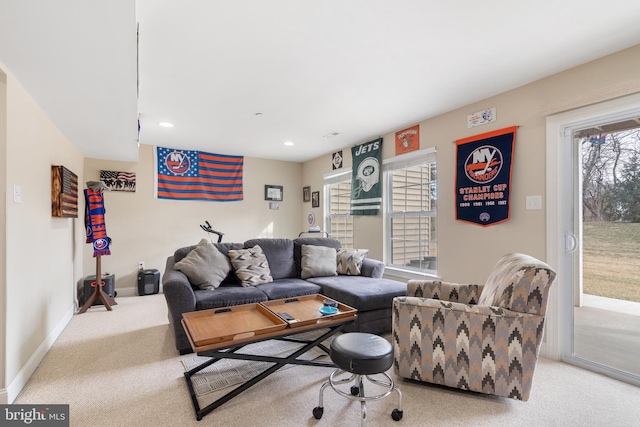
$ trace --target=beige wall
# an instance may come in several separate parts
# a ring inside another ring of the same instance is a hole
[[[330,153],[303,164],[245,158],[245,201],[229,203],[183,202],[153,199],[153,158],[151,145],[141,145],[139,162],[134,164],[82,158],[81,154],[65,139],[15,79],[0,64],[0,186],[3,190],[0,208],[2,216],[0,258],[0,325],[2,333],[0,361],[0,404],[22,387],[72,313],[76,287],[82,283],[82,278],[95,272],[95,263],[89,245],[85,244],[82,215],[77,219],[52,218],[50,204],[50,165],[62,164],[77,174],[81,183],[98,178],[100,169],[137,172],[138,189],[134,194],[113,192],[105,194],[107,230],[113,241],[113,255],[103,258],[103,270],[116,274],[116,289],[128,291],[135,289],[137,262],[144,259],[147,268],[164,269],[165,259],[178,247],[195,243],[208,236],[197,227],[206,220],[226,234],[224,240],[240,242],[257,236],[293,238],[308,227],[306,219],[309,212],[316,214],[316,224],[323,228],[322,210],[301,201],[302,186],[308,186],[322,194],[323,175],[331,171]],[[508,251],[521,251],[545,259],[546,210],[524,210],[526,195],[545,195],[545,115],[610,97],[615,86],[624,92],[625,82],[640,80],[640,45],[629,49],[477,103],[421,122],[421,148],[436,147],[439,171],[439,208],[438,212],[439,274],[449,281],[482,282],[497,258]],[[485,228],[454,221],[454,140],[512,125],[519,125],[515,151],[510,222]],[[371,257],[381,259],[383,255],[383,216],[356,217],[356,247],[369,248]],[[496,123],[471,129],[466,128],[466,114],[496,106],[498,119]],[[284,185],[284,198],[279,210],[270,210],[263,196],[265,184]],[[383,158],[392,158],[394,129],[384,136]],[[12,203],[13,184],[22,187],[22,203]],[[343,148],[346,168],[351,165],[350,147]]]
[[[155,199],[153,195],[154,177],[152,145],[141,144],[138,163],[131,163],[86,159],[84,173],[86,181],[99,179],[99,170],[136,172],[137,187],[135,193],[104,191],[107,233],[112,238],[111,255],[102,257],[102,270],[116,275],[116,290],[128,292],[137,286],[137,271],[138,261],[144,261],[147,269],[153,268],[163,272],[167,257],[180,247],[196,244],[203,238],[209,239],[209,235],[198,226],[208,220],[213,228],[225,233],[223,242],[240,242],[257,237],[280,237],[295,238],[301,230],[299,222],[302,210],[302,167],[300,163],[286,162],[245,157],[244,164],[244,200],[239,202],[178,201]],[[264,184],[284,186],[283,201],[279,202],[279,210],[269,210],[269,202],[264,200]],[[84,245],[83,271],[85,276],[95,274],[95,262],[92,256],[91,245]]]
[[[574,108],[601,99],[603,94],[617,92],[606,88],[640,77],[640,45],[626,50],[442,115],[420,122],[420,148],[436,147],[438,168],[438,273],[444,280],[459,282],[484,282],[497,258],[508,252],[519,251],[544,259],[546,255],[546,237],[545,206],[540,210],[525,210],[526,195],[541,195],[545,201],[545,173],[546,115],[568,105]],[[461,222],[455,220],[454,197],[455,140],[514,125],[518,126],[513,167],[510,220],[505,223],[485,228]],[[370,249],[373,257],[383,256],[383,214],[373,217],[355,217],[355,247]],[[305,184],[321,189],[323,174],[331,172],[330,154],[305,163],[303,169]],[[497,122],[469,129],[466,123],[467,115],[491,107],[497,107]],[[394,156],[394,130],[383,136],[383,159]],[[344,148],[345,167],[351,166],[351,153],[349,148]]]
[[[302,203],[302,210],[303,214],[300,219],[299,225],[300,231],[305,231],[309,229],[310,225],[308,219],[309,214],[313,214],[315,218],[314,226],[319,226],[321,230],[325,229],[323,218],[323,206],[325,202],[325,198],[323,186],[323,174],[331,171],[331,154],[322,157],[313,162],[307,162],[302,169],[302,183],[299,190],[300,196],[300,200],[302,200],[302,187],[307,186],[311,186],[311,192],[320,192],[320,206],[316,208],[312,208],[312,201]],[[314,237],[309,235],[303,237]]]
[[[19,390],[46,352],[74,311],[73,300],[74,284],[82,274],[80,245],[83,229],[81,221],[74,219],[53,218],[51,214],[51,165],[63,165],[82,178],[83,157],[58,130],[19,83],[0,65],[0,71],[6,72],[6,95],[4,99],[6,111],[6,126],[0,126],[5,131],[6,149],[1,168],[4,200],[2,215],[5,225],[5,270],[0,289],[5,306],[3,334],[5,348],[3,368],[4,379],[3,384],[10,399],[15,390]],[[22,200],[19,204],[13,201],[13,185],[21,186]]]

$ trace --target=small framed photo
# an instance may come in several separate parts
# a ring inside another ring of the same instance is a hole
[[[320,203],[319,198],[319,191],[316,191],[312,193],[312,207],[314,208],[319,207]]]
[[[267,185],[265,185],[265,200],[272,201],[282,201],[283,199],[283,186]]]
[[[311,187],[309,186],[305,186],[307,187],[303,187],[303,202],[309,202],[311,199]]]
[[[332,166],[333,170],[339,169],[342,168],[343,160],[342,151],[339,151],[332,154]]]

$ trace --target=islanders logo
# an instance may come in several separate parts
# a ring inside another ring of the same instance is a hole
[[[98,238],[100,239],[96,239],[93,244],[94,248],[98,250],[104,249],[108,247],[108,240],[103,238]]]
[[[186,153],[179,151],[173,151],[165,156],[165,165],[170,172],[176,175],[182,175],[187,172],[190,168],[191,164],[189,157]]]
[[[482,184],[490,182],[498,175],[503,165],[503,156],[499,149],[490,145],[485,145],[476,149],[470,153],[465,162],[465,172],[467,177],[472,181],[479,184]]]

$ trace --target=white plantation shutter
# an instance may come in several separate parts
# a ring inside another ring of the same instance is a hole
[[[386,232],[387,264],[402,269],[424,272],[435,273],[437,265],[436,209],[437,205],[436,156],[435,147],[397,156],[384,162],[384,169],[386,177],[386,205],[387,221]]]
[[[350,214],[351,190],[351,169],[342,169],[324,175],[325,199],[325,230],[329,233],[330,237],[340,241],[343,248],[352,248],[354,236],[353,218]]]

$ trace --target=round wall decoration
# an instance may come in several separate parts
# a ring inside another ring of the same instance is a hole
[[[313,225],[315,222],[315,217],[313,213],[309,213],[308,216],[308,223],[309,225]]]

